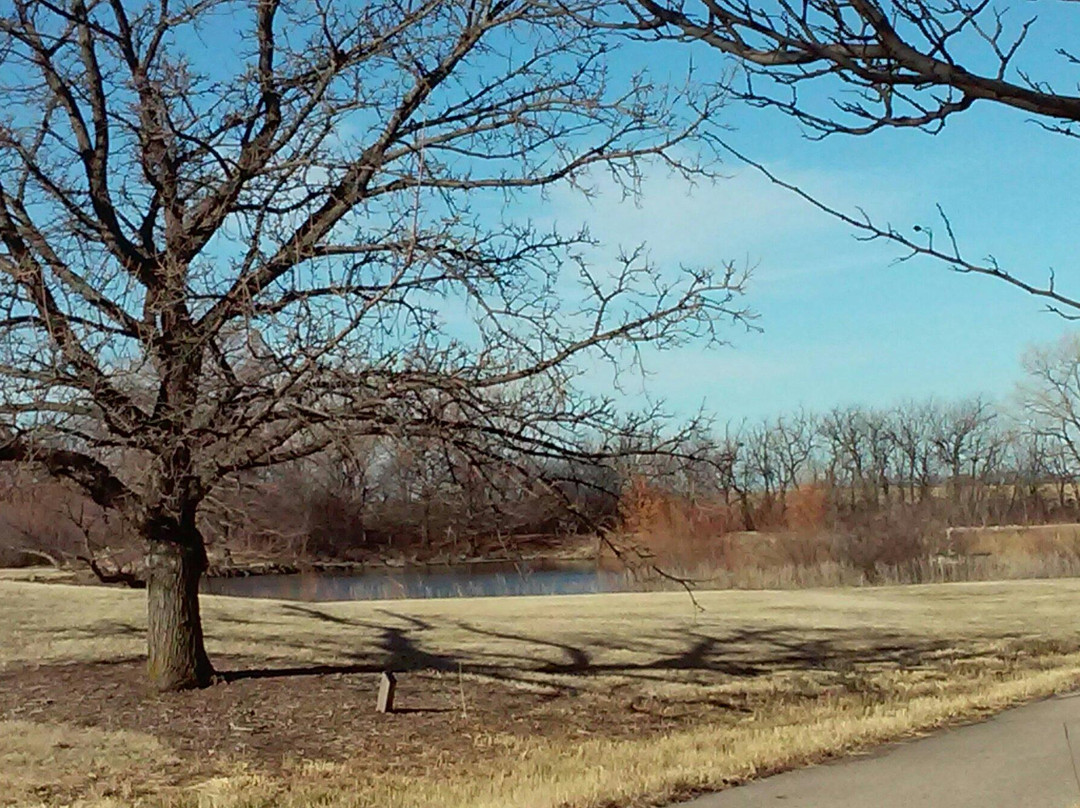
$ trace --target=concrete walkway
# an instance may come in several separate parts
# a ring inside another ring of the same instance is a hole
[[[1080,804],[1080,796],[1063,730],[1065,722],[1080,766],[1080,695],[1070,695],[1013,709],[985,722],[938,733],[930,737],[888,746],[870,755],[785,773],[685,803],[685,808],[978,808],[1071,808]]]

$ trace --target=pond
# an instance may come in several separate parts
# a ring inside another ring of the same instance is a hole
[[[624,572],[602,569],[594,562],[529,561],[525,562],[489,562],[457,565],[377,569],[363,572],[335,573],[321,572],[284,575],[279,574],[224,578],[203,579],[202,591],[208,594],[304,601],[332,601],[385,599],[577,594],[625,590],[629,583]]]

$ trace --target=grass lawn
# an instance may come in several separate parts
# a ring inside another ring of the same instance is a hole
[[[16,580],[0,575],[0,804],[227,806],[482,806],[486,808],[652,805],[973,717],[1080,685],[1080,580],[1065,580],[767,592],[699,593],[700,612],[680,593],[308,604],[204,597],[208,647],[228,681],[197,693],[152,695],[140,683],[144,619],[143,592]],[[379,673],[384,667],[398,671],[400,712],[384,716],[373,713]]]

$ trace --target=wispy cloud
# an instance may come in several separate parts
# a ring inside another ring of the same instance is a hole
[[[617,249],[645,244],[658,271],[681,265],[717,265],[730,261],[755,268],[745,301],[760,314],[765,334],[731,332],[733,347],[707,351],[695,346],[662,355],[645,352],[645,366],[651,373],[644,383],[626,376],[622,390],[629,406],[647,396],[667,399],[679,411],[692,412],[702,404],[723,418],[784,412],[801,403],[820,409],[851,402],[889,403],[911,395],[961,395],[1009,388],[1019,373],[1016,358],[1023,344],[1058,332],[1067,325],[1038,315],[1036,303],[1001,285],[951,273],[938,263],[916,261],[892,268],[901,249],[888,244],[859,242],[849,228],[746,167],[724,179],[694,187],[658,168],[644,179],[640,200],[626,199],[613,184],[597,181],[598,195],[590,200],[563,189],[530,211],[538,222],[575,230],[585,224],[604,245],[588,257],[599,264],[612,259]],[[957,175],[940,173],[948,162],[943,155],[920,162],[882,161],[878,167],[837,161],[839,167],[800,169],[781,160],[768,164],[770,170],[827,202],[853,210],[857,204],[877,221],[903,228],[926,223],[939,199],[965,213],[956,220],[975,219],[1016,201],[992,195],[965,196],[951,184]],[[1033,243],[1012,229],[967,230],[976,243],[1006,243],[1020,249]],[[602,392],[607,377],[597,373],[590,382]]]
[[[558,190],[537,212],[538,221],[570,229],[587,223],[593,235],[604,244],[596,257],[602,261],[616,250],[645,244],[654,262],[660,267],[684,265],[705,266],[732,261],[755,269],[755,288],[763,289],[798,277],[866,265],[867,247],[856,242],[848,228],[748,167],[733,167],[730,176],[694,185],[658,166],[645,177],[639,198],[626,198],[619,187],[603,178],[596,183],[598,193],[591,200],[569,189]],[[895,190],[876,192],[871,189],[887,187],[868,174],[851,171],[799,171],[781,166],[777,170],[784,178],[828,200],[858,199],[885,219],[903,217],[911,200]]]

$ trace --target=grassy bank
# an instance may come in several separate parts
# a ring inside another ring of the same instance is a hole
[[[710,592],[699,595],[700,612],[683,593],[663,593],[534,598],[310,604],[204,598],[209,650],[238,680],[203,693],[133,697],[130,710],[116,707],[119,696],[139,686],[117,678],[115,671],[139,669],[144,621],[142,595],[118,590],[0,580],[0,678],[0,687],[21,694],[0,707],[0,804],[39,804],[221,806],[592,806],[653,804],[991,712],[1019,702],[1080,686],[1080,581],[1065,580],[777,592]],[[407,712],[377,720],[369,711],[382,667],[397,669]],[[99,676],[102,683],[85,709],[62,710],[66,693]],[[194,716],[207,725],[181,736],[173,726]],[[313,738],[305,723],[332,728],[336,737]],[[308,717],[284,713],[292,703],[310,704]],[[249,698],[252,716],[229,710]],[[335,706],[358,704],[344,719]]]

